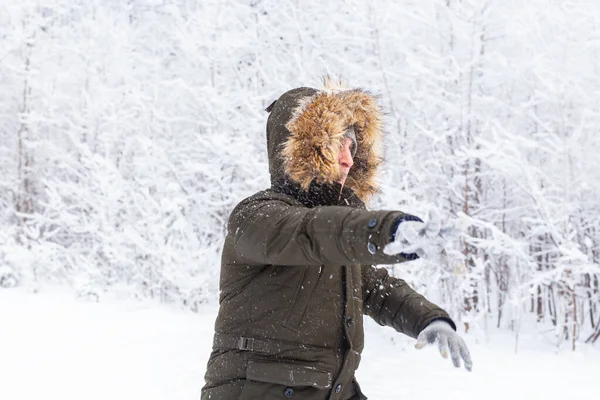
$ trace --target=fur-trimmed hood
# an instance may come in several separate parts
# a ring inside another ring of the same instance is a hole
[[[293,89],[285,93],[267,109],[270,113],[267,124],[267,139],[270,171],[272,186],[277,187],[294,184],[307,191],[312,183],[334,185],[342,176],[338,160],[344,136],[349,126],[354,126],[358,147],[352,167],[346,180],[345,186],[353,191],[363,202],[367,202],[378,190],[377,177],[378,168],[382,161],[382,113],[375,97],[362,89],[354,88],[342,88],[336,85],[330,80],[326,80],[322,89],[304,87]]]

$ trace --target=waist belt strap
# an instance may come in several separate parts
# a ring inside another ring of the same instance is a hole
[[[285,341],[270,339],[243,337],[237,335],[223,334],[216,333],[214,336],[213,345],[213,349],[229,349],[262,353],[278,353],[284,351],[301,349],[330,350],[329,348],[323,347],[305,345],[298,343],[289,342]]]

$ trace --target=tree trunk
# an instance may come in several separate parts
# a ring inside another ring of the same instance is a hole
[[[17,195],[15,207],[17,212],[23,214],[29,214],[32,210],[32,198],[30,176],[30,171],[32,160],[26,149],[24,148],[24,144],[27,140],[29,131],[28,121],[30,109],[30,102],[31,90],[30,83],[31,57],[32,50],[35,38],[35,33],[25,41],[25,47],[24,84],[22,93],[21,118],[21,123],[17,135],[17,143],[18,149],[17,153],[18,161],[17,171],[19,188]],[[22,218],[18,218],[19,224]],[[25,27],[28,24],[24,22]]]

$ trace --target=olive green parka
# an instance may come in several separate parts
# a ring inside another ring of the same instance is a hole
[[[286,92],[268,108],[267,137],[271,187],[244,200],[233,210],[228,222],[228,231],[223,250],[220,283],[220,307],[215,326],[213,349],[208,364],[201,399],[237,400],[304,399],[366,399],[353,377],[359,365],[364,342],[363,315],[414,338],[434,319],[445,319],[455,328],[448,314],[409,287],[405,281],[389,276],[386,269],[372,266],[378,264],[393,264],[416,258],[413,254],[387,255],[381,250],[391,241],[393,229],[405,215],[399,211],[366,211],[365,202],[377,191],[376,174],[381,161],[381,113],[374,97],[361,89],[337,89],[328,84],[323,89],[299,88]],[[340,177],[338,158],[344,133],[349,126],[355,127],[358,149],[344,188],[337,182]]]

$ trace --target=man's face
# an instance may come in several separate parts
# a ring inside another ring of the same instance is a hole
[[[348,175],[349,171],[353,164],[352,151],[353,142],[351,138],[345,137],[343,142],[338,161],[340,166],[340,169],[342,173],[342,177],[338,182],[343,186]]]

